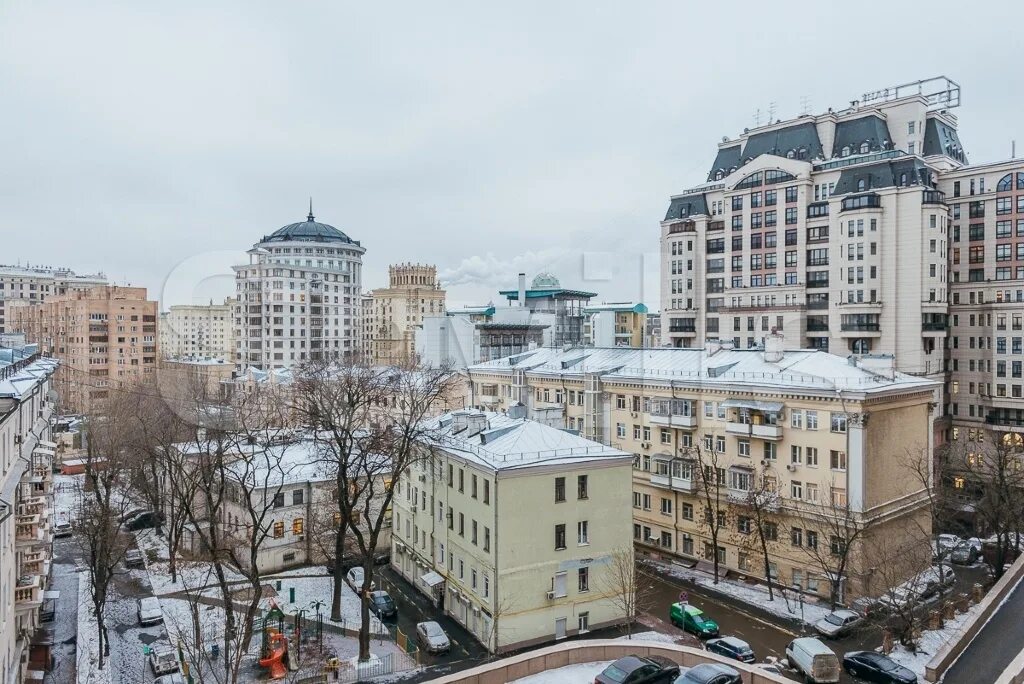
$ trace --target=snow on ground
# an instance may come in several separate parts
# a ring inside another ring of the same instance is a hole
[[[71,475],[55,474],[54,479],[54,496],[53,503],[55,514],[55,520],[66,520],[70,521],[73,517],[72,513],[80,507],[80,494],[81,484],[84,480],[84,475]]]
[[[322,604],[321,613],[329,614],[332,601],[332,578],[321,576],[317,577],[296,576],[285,578],[277,578],[270,581],[276,589],[276,582],[280,580],[281,586],[278,590],[278,606],[288,614],[296,613],[301,609],[306,609],[308,615],[315,611],[314,602],[319,600]],[[342,583],[342,617],[347,627],[357,629],[361,621],[361,600],[349,586]],[[382,633],[385,629],[378,619],[371,613],[371,632]],[[293,587],[295,591],[295,602],[289,601]]]
[[[111,683],[110,667],[106,666],[101,671],[98,666],[99,652],[98,623],[92,613],[92,607],[89,595],[89,577],[87,573],[79,573],[78,600],[78,625],[76,655],[77,684],[107,684]]]
[[[681,634],[675,636],[654,631],[647,631],[638,633],[632,635],[631,639],[627,636],[619,637],[615,639],[621,641],[627,640],[654,642],[676,644],[685,637]]]
[[[177,562],[177,580],[172,583],[169,560],[169,551],[166,538],[156,534],[154,529],[145,529],[136,533],[138,547],[144,554],[152,588],[154,594],[160,596],[182,591],[186,589],[196,589],[205,587],[216,582],[213,564],[208,562],[186,560],[179,558]],[[244,579],[241,575],[227,567],[226,572],[228,580],[233,582]]]
[[[331,574],[325,565],[313,565],[285,570],[271,575],[267,575],[267,578],[301,577],[306,576],[330,576]]]
[[[612,661],[597,662],[571,665],[513,680],[510,684],[590,684]]]
[[[923,631],[919,640],[917,653],[913,653],[897,642],[889,655],[892,659],[915,672],[923,682],[926,665],[942,647],[959,637],[961,629],[971,622],[981,610],[981,603],[970,607],[965,613],[956,615],[953,619],[946,621],[942,629]]]
[[[773,602],[769,600],[767,588],[759,584],[750,584],[722,578],[716,586],[713,581],[713,577],[703,571],[687,568],[677,564],[672,564],[651,560],[643,561],[664,574],[693,583],[709,591],[719,593],[782,617],[801,620],[801,605],[792,592],[788,592],[784,599],[776,588]],[[810,603],[805,595],[802,611],[804,621],[810,625],[828,615],[832,611],[826,606]]]

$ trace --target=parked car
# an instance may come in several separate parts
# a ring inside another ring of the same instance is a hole
[[[855,651],[846,653],[843,658],[843,668],[852,676],[867,681],[882,684],[916,684],[918,679],[915,673],[907,668],[900,665],[884,655],[871,651]]]
[[[886,608],[881,602],[879,598],[866,597],[862,597],[855,600],[851,603],[851,608],[862,615],[868,617],[872,617],[880,613],[885,612]]]
[[[631,655],[620,658],[609,665],[594,679],[594,684],[672,684],[678,676],[680,669],[676,663],[666,658],[659,656],[644,657],[635,655]]]
[[[363,568],[359,566],[349,569],[345,576],[346,581],[355,593],[361,595],[365,576],[365,573]],[[376,582],[371,580],[370,589],[371,592],[376,589]]]
[[[919,590],[922,598],[928,598],[938,593],[942,590],[955,584],[956,580],[956,576],[953,568],[946,565],[940,566],[934,566],[926,570],[911,581],[912,587]]]
[[[719,626],[715,621],[705,615],[702,610],[689,604],[673,603],[670,609],[670,620],[673,625],[702,638],[711,638],[719,636]]]
[[[143,553],[137,549],[130,549],[125,553],[124,560],[124,565],[129,568],[136,567],[144,567],[145,563]]]
[[[71,523],[66,521],[59,522],[54,525],[54,538],[61,538],[70,537],[73,531]]]
[[[921,591],[907,584],[893,588],[879,599],[879,603],[884,609],[889,611],[903,609],[916,603],[922,599]]]
[[[962,542],[953,549],[949,556],[950,560],[954,563],[967,565],[972,564],[978,560],[982,554],[982,543],[980,539],[976,538],[972,538]]]
[[[958,535],[952,534],[940,534],[935,537],[932,544],[933,558],[938,558],[946,556],[957,546],[963,541]]]
[[[416,626],[417,640],[422,648],[429,653],[446,653],[450,651],[451,645],[449,638],[439,624],[435,621],[419,622]]]
[[[135,531],[152,528],[159,526],[162,521],[160,517],[156,512],[150,511],[145,511],[133,517],[126,523],[124,524],[124,528],[128,531]]]
[[[863,622],[863,616],[856,612],[851,610],[838,610],[829,614],[820,620],[814,623],[813,627],[820,635],[830,638],[838,638],[847,634]]]
[[[155,650],[150,653],[149,660],[150,667],[154,675],[163,675],[178,671],[179,667],[177,655],[174,650],[167,649],[158,651]]]
[[[138,604],[137,611],[139,624],[144,626],[153,624],[157,624],[163,621],[163,616],[158,597],[147,597],[138,600]]]
[[[747,642],[732,636],[727,636],[708,640],[705,644],[706,649],[711,652],[746,663],[753,663],[756,659],[753,651]]]
[[[389,619],[397,618],[397,606],[386,590],[370,591],[369,602],[369,608],[380,620]]]
[[[164,675],[154,679],[152,684],[185,684],[185,678],[179,673],[174,673],[172,674]]]
[[[809,637],[802,637],[793,640],[786,648],[786,658],[791,667],[804,677],[806,681],[816,684],[831,684],[839,682],[840,676],[840,662],[836,654],[817,638]]]
[[[742,684],[742,678],[738,671],[726,665],[718,663],[704,663],[691,668],[681,668],[679,677],[675,680],[674,684]]]
[[[132,508],[127,511],[120,516],[120,521],[123,525],[128,522],[133,518],[138,515],[146,511],[148,509],[140,508]]]

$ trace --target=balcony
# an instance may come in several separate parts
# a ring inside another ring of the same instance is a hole
[[[695,222],[692,219],[671,224],[668,231],[669,235],[690,232],[696,232]]]
[[[881,209],[881,199],[879,195],[875,193],[868,193],[845,198],[842,200],[841,207],[842,212],[854,210],[867,209]]]
[[[16,610],[21,611],[30,610],[39,607],[42,603],[42,587],[40,575],[27,575],[19,578],[16,583],[14,594]]]
[[[666,413],[655,413],[653,410],[649,415],[649,422],[653,425],[678,428],[694,428],[698,425],[695,415],[690,415]]]
[[[29,576],[33,575],[45,577],[49,574],[49,559],[43,551],[36,551],[23,554],[21,566],[19,570],[19,575],[24,576]]]
[[[44,527],[44,523],[40,515],[19,515],[16,518],[15,524],[16,534],[16,543],[20,545],[30,545],[45,542]]]
[[[733,435],[749,437],[775,441],[781,439],[783,429],[781,425],[746,423],[730,420],[726,425],[726,432]]]
[[[944,192],[936,190],[924,190],[922,197],[922,204],[946,204]]]

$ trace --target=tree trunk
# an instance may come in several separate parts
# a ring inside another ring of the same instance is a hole
[[[360,604],[360,615],[361,621],[359,635],[359,661],[362,662],[370,660],[370,624],[369,595],[372,578],[372,559],[364,559],[364,579],[362,587],[362,594]]]
[[[341,603],[342,595],[342,585],[344,581],[343,554],[344,556],[344,526],[340,525],[335,537],[335,556],[333,572],[333,578],[331,612],[331,620],[337,622],[342,619]]]

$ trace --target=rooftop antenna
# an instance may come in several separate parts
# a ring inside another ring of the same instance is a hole
[[[761,112],[760,108],[756,108],[754,115],[754,121],[755,127],[760,126],[761,116]]]
[[[312,206],[312,199],[310,196],[309,201],[309,213],[307,217],[307,220],[311,222],[314,221],[314,218]]]
[[[1015,139],[1011,141],[1011,158],[1015,158],[1016,156],[1016,143]]]
[[[801,114],[807,115],[810,114],[811,109],[811,105],[810,100],[807,95],[802,95],[800,99],[801,105]]]
[[[776,109],[776,103],[777,102],[773,101],[769,103],[768,110],[768,119],[769,123],[773,122]]]

